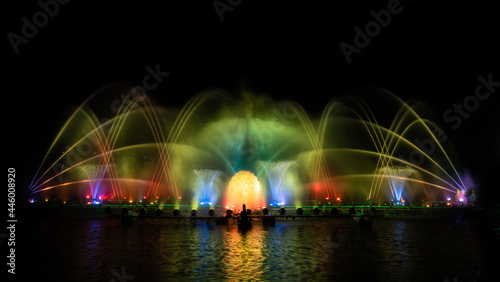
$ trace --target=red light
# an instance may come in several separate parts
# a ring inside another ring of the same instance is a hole
[[[340,201],[341,200],[340,197],[337,197],[337,201]]]
[[[98,200],[102,200],[102,197],[101,196],[97,197],[100,199]]]
[[[322,186],[321,183],[317,183],[313,184],[313,188],[316,192],[317,191],[321,190]]]
[[[159,199],[159,196],[156,196],[156,199]]]
[[[329,197],[326,197],[326,200],[329,200]]]
[[[86,195],[86,198],[89,199],[91,197],[88,195]]]
[[[182,199],[182,197],[178,197],[178,199]]]
[[[148,197],[144,196],[143,199],[146,199]]]

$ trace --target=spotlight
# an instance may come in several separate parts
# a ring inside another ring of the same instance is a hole
[[[215,215],[215,211],[212,209],[211,208],[208,212],[208,213],[210,216],[214,216]]]
[[[285,208],[281,208],[280,207],[279,212],[281,215],[285,215],[286,211],[286,209]]]
[[[155,211],[157,217],[160,217],[162,215],[163,211],[161,209],[157,209],[156,212]]]
[[[320,212],[319,207],[318,209],[317,207],[313,209],[313,212],[315,215],[319,215]]]
[[[179,216],[180,212],[178,209],[174,209],[173,214],[175,216]]]
[[[191,216],[193,217],[197,215],[198,211],[197,213],[197,210],[193,209],[191,212]]]
[[[139,216],[141,217],[145,217],[146,215],[146,210],[143,208],[142,207],[139,211]]]
[[[303,213],[303,209],[302,208],[298,208],[296,211],[298,215],[302,215]]]
[[[285,204],[285,202],[279,202],[275,200],[275,201],[272,202],[268,205],[272,206],[276,206],[276,207],[280,206],[284,206]]]
[[[262,211],[263,215],[268,215],[269,214],[269,210],[266,208],[265,207]]]

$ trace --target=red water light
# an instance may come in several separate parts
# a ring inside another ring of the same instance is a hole
[[[313,184],[313,189],[317,192],[321,190],[322,186],[322,184],[320,183],[317,183]]]

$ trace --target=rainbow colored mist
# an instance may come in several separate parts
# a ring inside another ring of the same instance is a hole
[[[249,208],[258,208],[272,204],[301,206],[308,203],[344,201],[351,202],[417,201],[421,199],[446,198],[458,193],[463,195],[467,190],[453,161],[456,157],[449,148],[449,141],[438,140],[440,132],[424,104],[416,102],[408,104],[386,91],[378,90],[364,98],[353,96],[330,100],[319,117],[309,114],[297,103],[288,101],[274,102],[271,98],[243,93],[238,101],[221,91],[211,90],[195,96],[180,109],[161,106],[132,89],[119,103],[111,102],[113,113],[105,110],[98,114],[92,108],[102,108],[110,89],[105,89],[90,97],[68,118],[47,152],[29,187],[30,192],[35,196],[71,199],[142,201],[171,204],[238,206],[245,202]],[[380,125],[374,113],[382,113]]]

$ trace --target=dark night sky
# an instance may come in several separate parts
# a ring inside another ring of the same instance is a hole
[[[385,9],[391,1],[334,1],[335,6],[325,6],[325,1],[271,1],[246,1],[225,12],[222,23],[213,5],[214,1],[167,1],[173,4],[145,4],[141,1],[116,1],[114,5],[91,1],[73,1],[59,6],[59,10],[27,43],[19,45],[19,52],[15,54],[7,34],[11,32],[22,35],[23,16],[30,20],[41,8],[36,1],[25,1],[21,4],[9,2],[4,10],[4,83],[7,87],[4,91],[4,138],[8,139],[6,166],[15,165],[31,170],[38,165],[56,133],[73,107],[79,105],[93,92],[104,85],[119,81],[133,85],[140,84],[147,65],[161,65],[160,70],[171,73],[152,94],[158,102],[181,106],[196,92],[212,87],[221,87],[237,95],[243,86],[251,90],[268,94],[275,98],[296,100],[312,113],[320,112],[328,100],[358,86],[375,86],[387,89],[405,100],[415,98],[428,103],[457,147],[461,157],[474,172],[486,178],[499,167],[499,88],[456,130],[442,120],[442,114],[455,103],[460,103],[468,96],[473,94],[478,82],[477,77],[492,74],[494,81],[500,81],[498,30],[498,14],[494,7],[483,4],[425,1],[401,1],[402,12],[391,15],[391,21],[357,54],[352,55],[352,62],[348,64],[338,45],[342,42],[354,45],[355,26],[362,28],[374,18],[369,11]],[[491,178],[483,180],[486,185],[499,184]]]

